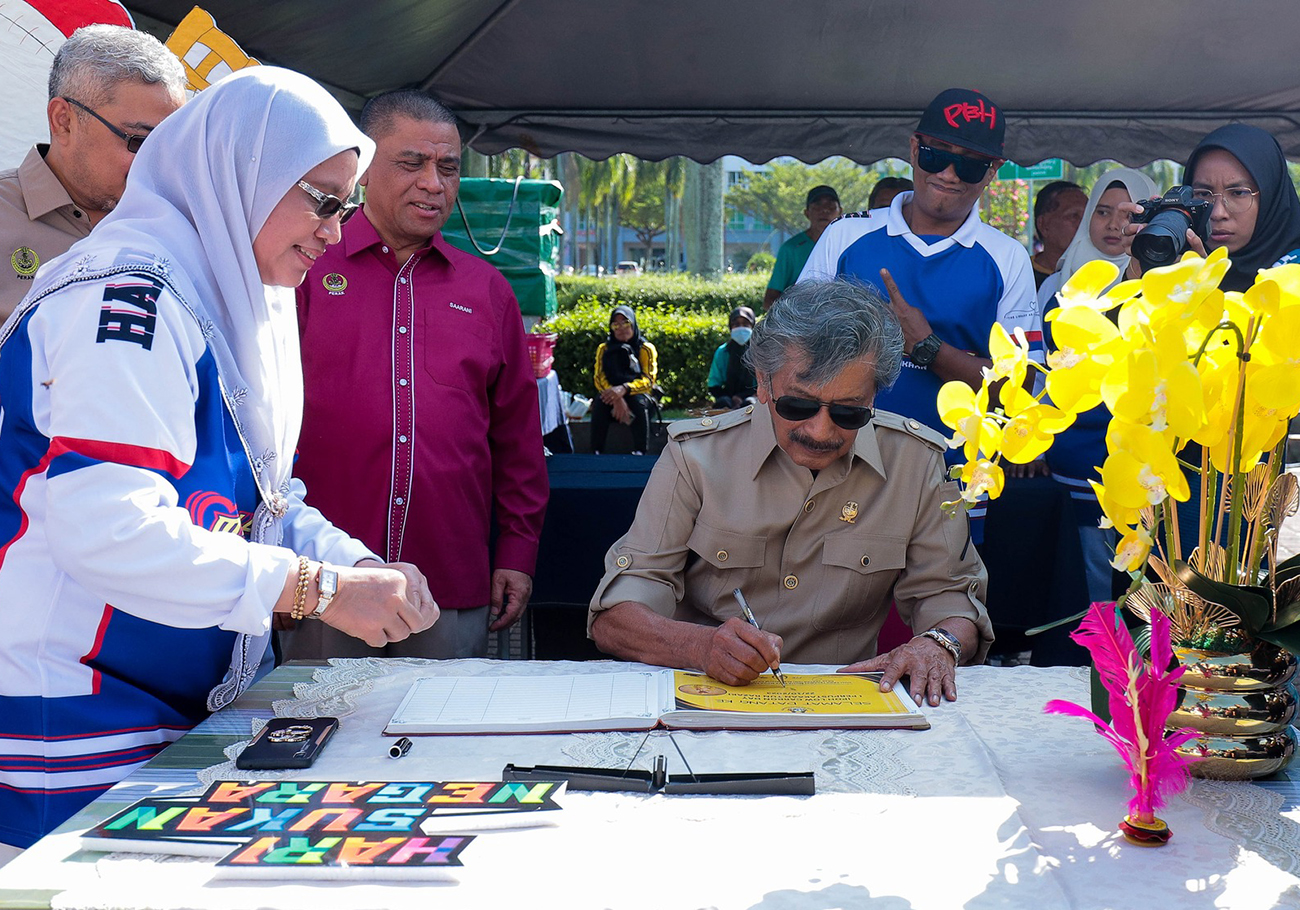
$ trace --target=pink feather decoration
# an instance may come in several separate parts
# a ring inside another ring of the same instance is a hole
[[[1178,702],[1177,682],[1186,669],[1166,670],[1172,658],[1169,618],[1160,611],[1151,611],[1151,662],[1143,661],[1125,624],[1117,618],[1115,603],[1094,603],[1072,638],[1090,651],[1102,683],[1108,692],[1112,724],[1107,724],[1089,710],[1070,702],[1055,699],[1046,704],[1043,711],[1087,718],[1097,724],[1098,732],[1116,748],[1130,771],[1135,794],[1129,805],[1131,814],[1146,820],[1165,800],[1186,785],[1186,769],[1191,760],[1175,752],[1178,746],[1199,735],[1188,727],[1166,734],[1165,724]]]

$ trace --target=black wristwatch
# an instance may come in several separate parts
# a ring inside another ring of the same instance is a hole
[[[936,334],[932,333],[925,338],[915,344],[909,356],[912,362],[919,366],[928,368],[935,361],[943,343]]]

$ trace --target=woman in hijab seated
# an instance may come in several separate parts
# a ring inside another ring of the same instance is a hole
[[[1089,602],[1113,600],[1113,571],[1110,565],[1117,537],[1113,529],[1100,529],[1101,507],[1089,480],[1101,481],[1098,469],[1107,456],[1105,437],[1111,416],[1104,404],[1080,414],[1074,424],[1058,436],[1046,455],[1046,465],[1053,479],[1067,487],[1071,495],[1084,561]],[[1101,259],[1114,263],[1124,273],[1129,267],[1132,236],[1123,232],[1130,219],[1124,205],[1158,195],[1152,179],[1134,169],[1116,168],[1102,174],[1093,187],[1082,220],[1060,261],[1059,268],[1043,282],[1039,296],[1039,308],[1044,315],[1058,306],[1057,291],[1086,263]],[[1051,338],[1052,321],[1044,320],[1049,349],[1056,349]]]
[[[388,565],[303,502],[304,489],[289,477],[302,413],[301,369],[292,291],[327,245],[338,241],[350,194],[374,147],[323,88],[300,74],[262,65],[243,70],[202,93],[155,129],[136,156],[129,186],[116,209],[91,235],[42,268],[29,294],[0,333],[0,627],[0,807],[0,843],[25,848],[248,687],[269,664],[272,615],[310,616],[378,646],[432,626],[438,610],[414,566]]]
[[[594,383],[599,396],[592,404],[591,448],[593,453],[603,453],[611,419],[630,425],[633,441],[633,454],[644,454],[648,448],[650,396],[657,380],[657,353],[655,347],[641,335],[633,309],[624,304],[614,308],[611,313],[608,338],[599,345],[596,353]]]

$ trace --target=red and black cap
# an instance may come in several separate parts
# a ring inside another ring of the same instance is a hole
[[[1002,110],[983,94],[969,89],[951,88],[940,93],[932,100],[920,119],[917,130],[920,134],[945,141],[965,149],[994,158],[1003,158],[1005,122]]]

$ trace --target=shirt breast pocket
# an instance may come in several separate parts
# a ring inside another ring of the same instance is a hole
[[[823,575],[813,619],[814,628],[825,631],[840,630],[861,625],[890,606],[894,582],[905,565],[907,539],[880,535],[836,536],[827,537],[823,545]]]
[[[441,316],[425,309],[420,317],[416,359],[422,362],[425,373],[437,384],[457,388],[482,397],[494,378],[495,363],[493,331],[473,316],[450,312]]]
[[[766,538],[711,527],[697,522],[687,542],[688,548],[699,557],[686,586],[688,599],[701,611],[710,615],[731,615],[740,611],[732,596],[732,590],[755,582],[765,562]],[[724,602],[730,606],[724,610],[719,608]]]

